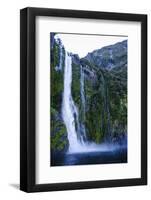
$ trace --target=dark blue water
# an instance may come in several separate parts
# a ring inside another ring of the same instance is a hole
[[[79,165],[96,164],[104,164],[121,163],[126,163],[127,161],[127,148],[121,148],[113,151],[99,152],[88,152],[84,153],[62,154],[58,154],[52,155],[51,162],[51,166],[62,166],[75,165]]]

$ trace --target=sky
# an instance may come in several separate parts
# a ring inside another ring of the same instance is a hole
[[[94,50],[102,48],[102,47],[114,44],[118,42],[120,42],[127,39],[127,37],[123,36],[122,37],[118,36],[113,36],[95,35],[71,34],[66,34],[60,33],[56,35],[57,38],[58,36],[61,40],[65,48],[68,52],[71,52],[75,54],[78,54],[80,58],[84,57],[86,56],[88,52],[92,52]]]

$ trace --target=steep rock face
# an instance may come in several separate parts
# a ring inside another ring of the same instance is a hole
[[[87,56],[82,60],[86,60],[90,65],[95,65],[101,68],[104,68],[109,70],[114,68],[115,67],[120,67],[126,64],[127,62],[127,40],[125,40],[125,41],[117,43],[116,44],[101,48],[102,49],[99,49],[87,54]]]
[[[80,72],[80,67],[81,65],[84,73],[85,106],[85,117],[84,122],[86,129],[87,138],[89,141],[93,141],[97,143],[100,143],[104,141],[119,141],[120,137],[125,137],[127,133],[127,41],[123,41],[114,45],[108,46],[90,53],[86,57],[81,59],[79,65],[77,61],[77,55],[75,60],[73,55],[73,75],[72,90],[73,96],[79,110],[81,121],[83,115],[80,90]],[[112,50],[112,61],[110,54]],[[111,67],[111,62],[115,65]]]
[[[51,87],[50,93],[51,91],[51,110],[50,108],[51,114],[51,125],[50,123],[51,129],[51,147],[52,153],[61,152],[65,152],[68,148],[69,143],[68,141],[66,128],[63,122],[61,111],[62,99],[63,85],[64,69],[65,51],[63,46],[60,40],[53,37],[56,35],[51,33],[51,64],[50,68],[51,72],[51,83],[53,83],[49,86]]]
[[[127,40],[113,45],[107,46],[88,54],[85,58],[80,59],[78,55],[71,54],[72,60],[72,83],[71,87],[72,97],[77,108],[79,116],[80,130],[78,130],[78,124],[76,124],[76,131],[79,131],[83,135],[86,142],[90,142],[101,143],[105,141],[110,142],[120,143],[124,142],[127,135]],[[69,144],[66,128],[63,121],[61,109],[62,103],[63,85],[65,58],[65,49],[60,39],[53,39],[55,35],[51,35],[51,41],[53,41],[51,47],[51,119],[51,147],[53,152],[63,152],[67,151]],[[60,68],[60,62],[62,63]]]

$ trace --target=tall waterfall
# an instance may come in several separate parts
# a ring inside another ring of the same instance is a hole
[[[62,111],[62,115],[67,131],[69,144],[69,148],[68,153],[74,153],[81,152],[79,153],[85,152],[100,151],[100,147],[103,151],[107,149],[108,147],[100,145],[99,146],[92,142],[90,143],[85,142],[86,138],[85,128],[84,121],[83,123],[79,123],[79,115],[78,110],[73,100],[71,92],[72,80],[72,59],[70,55],[66,52],[65,53],[65,58],[64,77],[64,89],[63,94]],[[84,75],[81,66],[81,73],[80,84],[81,86],[80,90],[83,107],[83,111],[81,111],[85,114],[85,104],[84,85]]]
[[[72,75],[72,59],[70,55],[69,56],[67,52],[65,52],[65,59],[64,78],[64,88],[63,95],[62,112],[62,116],[67,129],[69,144],[69,152],[72,152],[77,150],[81,145],[80,140],[76,131],[76,123],[78,127],[79,125],[78,112],[77,108],[74,103],[71,93]]]
[[[82,116],[81,129],[82,135],[84,142],[86,140],[86,136],[85,123],[85,105],[86,107],[85,102],[86,104],[85,98],[84,83],[84,73],[82,67],[82,65],[80,65],[80,91],[82,106]]]

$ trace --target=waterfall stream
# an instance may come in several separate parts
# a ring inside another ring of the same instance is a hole
[[[73,100],[71,92],[72,80],[72,59],[68,52],[65,52],[65,58],[64,77],[64,89],[63,93],[62,112],[62,116],[67,130],[69,145],[68,153],[74,153],[81,152],[79,153],[89,152],[106,151],[107,148],[108,150],[108,146],[104,145],[98,145],[92,142],[90,143],[86,142],[86,136],[85,127],[84,123],[79,124],[79,113],[77,108]],[[81,66],[80,90],[83,110],[83,120],[85,117],[85,104],[84,85],[84,76],[83,71]]]
[[[55,68],[56,71],[61,71],[62,69],[63,61],[62,56],[63,58],[63,47],[62,43],[60,39],[57,39],[56,41],[59,46],[59,62],[57,66]]]
[[[76,107],[72,98],[71,92],[72,76],[72,59],[70,55],[66,52],[65,53],[65,59],[64,78],[64,88],[63,95],[62,112],[62,116],[67,129],[69,144],[69,152],[72,152],[77,150],[81,145],[79,138],[78,140],[78,135],[76,131],[76,122],[78,127],[79,125],[78,112],[77,107]]]
[[[80,65],[80,91],[82,106],[82,115],[81,130],[84,142],[85,140],[86,142],[86,138],[88,137],[86,137],[85,122],[85,111],[86,103],[85,98],[84,83],[84,73],[82,67],[82,65]]]

